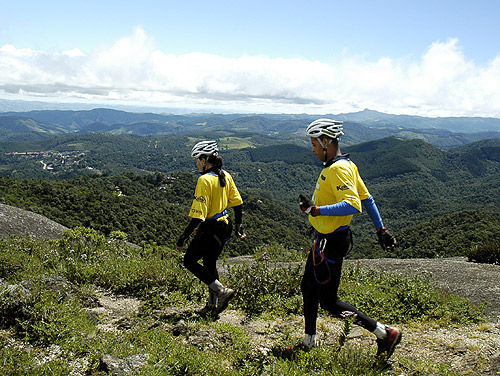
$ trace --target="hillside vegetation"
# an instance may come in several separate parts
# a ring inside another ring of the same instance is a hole
[[[258,375],[262,374],[325,375],[347,375],[454,374],[454,367],[446,360],[430,356],[419,360],[406,352],[396,353],[390,363],[375,362],[373,338],[361,338],[365,345],[359,347],[359,334],[351,338],[346,336],[352,331],[352,320],[340,321],[330,318],[322,319],[320,329],[325,335],[325,344],[308,352],[298,345],[301,335],[300,267],[273,264],[274,254],[290,252],[282,248],[266,248],[268,258],[257,260],[252,264],[229,267],[222,278],[237,289],[238,294],[227,313],[220,320],[202,319],[195,312],[206,298],[206,288],[182,267],[181,254],[166,247],[147,246],[141,249],[130,248],[114,235],[107,239],[93,229],[75,228],[66,232],[60,240],[42,242],[23,238],[0,240],[0,358],[0,373],[12,375],[53,375],[83,374],[103,375],[129,369],[141,375],[176,374],[205,375]],[[479,309],[465,300],[435,289],[427,279],[377,273],[361,267],[347,267],[343,276],[341,295],[354,302],[369,314],[404,327],[408,336],[417,328],[445,328],[449,325],[485,325]],[[474,361],[466,364],[465,370],[477,369],[489,370],[488,356],[491,350],[487,347],[473,350]],[[108,305],[117,298],[113,294],[121,294],[123,303],[128,300],[135,308],[122,307],[120,316],[108,316]],[[472,329],[476,336],[481,335],[477,329]]]
[[[370,258],[385,257],[408,258],[428,258],[462,256],[471,256],[473,248],[488,246],[497,240],[500,233],[500,219],[496,216],[479,211],[467,210],[440,216],[407,228],[397,233],[398,245],[394,250],[383,251],[375,244],[353,251],[351,258]],[[498,262],[495,259],[492,263]]]

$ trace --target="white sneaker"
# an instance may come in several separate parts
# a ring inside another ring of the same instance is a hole
[[[304,344],[309,350],[316,346],[316,339],[314,333],[313,335],[305,334],[304,340]]]
[[[220,313],[227,308],[229,301],[229,300],[233,298],[235,292],[232,289],[225,287],[218,293],[217,300],[217,306],[216,311],[218,314]]]

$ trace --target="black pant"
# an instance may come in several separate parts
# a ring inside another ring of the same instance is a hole
[[[230,237],[232,229],[232,224],[229,220],[228,224],[222,221],[206,221],[201,223],[196,234],[188,247],[184,257],[184,266],[203,282],[208,285],[215,281],[219,276],[216,266],[216,262],[222,250],[225,243]],[[201,258],[203,262],[202,266],[198,262]]]
[[[324,254],[331,261],[328,261],[329,273],[325,273],[325,264],[316,266],[316,276],[312,252],[309,255],[306,264],[301,286],[304,307],[305,329],[305,333],[311,335],[316,333],[316,325],[319,303],[324,310],[339,318],[342,312],[347,311],[353,312],[357,315],[355,323],[372,332],[376,327],[376,321],[370,318],[364,313],[359,311],[349,303],[341,301],[337,296],[338,289],[340,282],[343,259],[351,244],[352,234],[350,229],[345,230],[325,235],[319,234],[319,239],[326,239],[326,243],[324,247]],[[316,265],[320,258],[316,252]]]

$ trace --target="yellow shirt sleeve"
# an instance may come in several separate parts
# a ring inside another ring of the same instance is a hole
[[[209,182],[201,177],[200,177],[197,182],[194,195],[194,199],[189,213],[189,217],[194,218],[200,219],[204,221],[206,219],[208,210],[208,201],[210,198],[210,189]]]
[[[362,208],[361,202],[358,191],[357,179],[354,175],[352,169],[343,168],[340,163],[330,169],[329,179],[331,182],[333,190],[336,196],[333,203],[344,201],[346,202],[361,212]]]
[[[227,182],[229,190],[228,195],[228,206],[231,207],[242,205],[243,201],[239,192],[232,178],[233,177],[228,174],[226,174]]]
[[[357,184],[357,189],[360,200],[364,200],[370,197],[371,196],[364,182],[359,174],[359,172],[357,168],[356,167],[357,180],[356,178]]]

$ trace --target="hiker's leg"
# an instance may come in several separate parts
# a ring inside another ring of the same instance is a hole
[[[214,275],[213,267],[208,268],[198,262],[201,259],[213,254],[216,250],[217,244],[214,238],[203,234],[197,234],[191,242],[184,257],[184,266],[203,282],[208,285],[213,282],[216,278]]]
[[[310,252],[307,260],[304,273],[301,284],[301,288],[303,299],[303,307],[305,323],[305,334],[312,335],[316,333],[316,325],[318,310],[319,299],[318,292],[318,287],[314,275],[312,257]]]
[[[329,264],[331,277],[329,282],[319,286],[319,296],[321,307],[326,310],[335,317],[341,317],[343,312],[353,312],[356,316],[355,323],[371,331],[375,330],[377,322],[366,315],[351,304],[338,299],[338,290],[341,280],[342,267],[343,263],[343,258],[351,244],[351,235],[350,230],[345,230],[341,232],[332,234],[328,239],[324,250],[326,257],[330,260]]]

